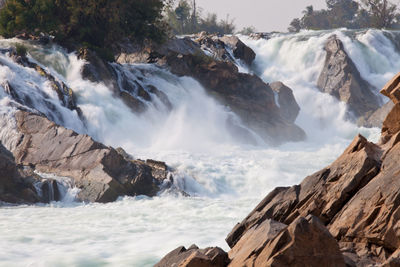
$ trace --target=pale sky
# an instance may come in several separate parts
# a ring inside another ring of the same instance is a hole
[[[209,12],[217,13],[219,18],[225,18],[228,13],[231,18],[235,18],[235,23],[237,27],[237,31],[246,26],[254,26],[259,31],[286,31],[289,24],[292,19],[301,16],[301,12],[309,5],[313,5],[315,10],[316,9],[326,8],[325,0],[196,0],[197,5],[204,9],[204,13]]]

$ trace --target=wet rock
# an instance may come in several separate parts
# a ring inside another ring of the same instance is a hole
[[[363,79],[362,78],[354,63],[344,49],[343,43],[334,35],[330,37],[325,45],[325,49],[327,53],[324,67],[318,80],[317,85],[322,92],[328,93],[348,105],[349,109],[356,118],[362,117],[369,112],[373,112],[380,107],[380,100],[378,96],[373,93],[373,86]]]
[[[305,132],[299,127],[293,123],[293,114],[288,121],[276,104],[274,94],[271,88],[258,77],[254,75],[239,72],[225,46],[230,46],[237,50],[237,56],[250,63],[253,57],[249,50],[241,46],[241,42],[235,37],[227,37],[209,36],[204,34],[196,37],[194,41],[188,37],[170,40],[161,46],[150,46],[139,48],[133,45],[124,47],[125,51],[117,57],[118,63],[137,63],[138,59],[146,58],[145,63],[154,62],[161,66],[168,67],[173,74],[192,77],[201,83],[210,95],[236,113],[242,120],[244,124],[259,135],[267,142],[273,144],[278,144],[289,141],[300,141],[305,139]],[[202,48],[208,47],[214,54],[216,58],[210,56],[203,52]],[[148,57],[143,57],[143,53],[147,53]],[[226,44],[221,40],[225,40],[229,44]]]
[[[60,201],[61,199],[61,195],[58,186],[57,182],[54,180],[49,179],[44,181],[41,186],[41,190],[42,196],[41,195],[42,202],[48,203],[52,201]]]
[[[286,119],[291,122],[295,122],[296,119],[300,111],[300,108],[296,101],[292,90],[281,82],[275,82],[270,84],[271,89],[275,92],[276,92],[278,96],[278,100],[277,100],[282,116]]]
[[[186,267],[225,267],[229,263],[229,259],[227,253],[221,249],[217,247],[203,249],[199,249],[197,246],[193,245],[188,249],[184,247],[180,247],[174,250],[169,253],[158,263],[153,267],[169,267],[173,266]]]
[[[165,58],[173,73],[180,76],[190,76],[196,79],[204,86],[208,93],[218,100],[221,103],[227,106],[239,116],[245,125],[249,127],[262,137],[266,142],[276,144],[288,141],[300,141],[305,139],[305,133],[300,127],[285,119],[275,101],[275,97],[272,89],[257,76],[239,72],[236,66],[232,62],[217,61],[203,54],[187,55],[179,55],[171,53]]]
[[[24,176],[19,172],[18,167],[13,156],[11,152],[9,151],[0,143],[0,201],[11,203],[35,203],[40,201],[40,198],[37,193],[34,189],[32,182],[26,181],[30,178]]]
[[[250,48],[243,43],[238,37],[234,36],[224,36],[219,38],[222,42],[232,50],[234,57],[241,60],[249,66],[252,64],[256,56],[255,52]]]
[[[116,200],[120,196],[130,196],[141,195],[154,196],[159,190],[159,186],[162,182],[163,177],[155,178],[152,174],[153,168],[145,163],[136,161],[125,160],[116,150],[95,141],[87,135],[81,135],[57,125],[46,118],[30,113],[19,111],[15,115],[19,142],[12,150],[16,163],[26,166],[34,166],[35,170],[45,173],[52,173],[60,176],[72,178],[75,184],[80,190],[77,200],[93,202],[108,202]]]

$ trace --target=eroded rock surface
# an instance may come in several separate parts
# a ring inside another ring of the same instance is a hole
[[[318,172],[305,178],[301,184],[291,187],[276,188],[240,223],[236,225],[226,239],[231,248],[229,252],[230,266],[364,266],[399,266],[400,260],[400,120],[400,105],[397,101],[400,89],[400,78],[395,78],[386,85],[383,92],[395,102],[393,108],[386,118],[382,130],[382,137],[379,143],[374,145],[359,134],[340,157],[329,166]]]
[[[167,254],[161,261],[153,267],[169,267],[173,266],[186,267],[225,267],[229,263],[229,259],[227,253],[221,249],[217,247],[203,249],[199,249],[197,246],[193,245],[190,248],[180,247]]]
[[[363,79],[360,74],[354,63],[348,55],[344,48],[343,43],[334,35],[329,38],[325,46],[325,49],[327,53],[325,63],[322,71],[318,80],[317,85],[322,92],[328,93],[335,97],[341,101],[346,103],[356,119],[376,110],[380,107],[380,100],[378,96],[373,93],[373,86]]]
[[[159,186],[167,176],[166,169],[155,168],[144,162],[131,160],[127,160],[114,149],[95,141],[87,135],[81,135],[58,125],[44,117],[23,111],[17,111],[15,117],[18,135],[18,143],[11,149],[17,163],[26,166],[32,166],[35,170],[45,173],[51,173],[61,176],[73,178],[75,184],[80,190],[77,200],[93,202],[108,202],[116,200],[120,196],[127,196],[143,195],[154,196],[159,190]]]

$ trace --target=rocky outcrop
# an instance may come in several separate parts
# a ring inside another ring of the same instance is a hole
[[[241,118],[243,123],[257,133],[267,142],[273,144],[278,144],[289,141],[300,141],[305,139],[305,133],[301,128],[294,124],[297,103],[293,108],[286,106],[295,102],[286,92],[282,92],[282,101],[279,108],[275,100],[275,95],[269,85],[265,83],[256,75],[239,72],[232,56],[245,62],[251,64],[255,56],[254,52],[246,46],[236,37],[220,37],[201,34],[192,38],[187,37],[179,39],[172,39],[160,46],[150,45],[142,47],[127,43],[119,45],[118,50],[122,52],[115,58],[119,64],[132,63],[155,63],[163,67],[167,67],[174,74],[181,76],[189,76],[199,81],[210,95],[236,113]],[[141,87],[125,80],[123,73],[120,72],[117,78],[119,88],[116,92],[134,112],[143,112],[146,108],[145,101],[151,101],[138,96],[137,92]],[[101,66],[97,68],[95,60],[91,67],[95,67],[99,73],[106,70]],[[114,70],[118,70],[118,65],[113,64]],[[90,79],[94,74],[86,76]],[[230,54],[228,49],[232,51]]]
[[[317,83],[318,88],[323,92],[328,93],[348,105],[349,111],[353,114],[355,119],[361,117],[378,109],[380,105],[380,100],[378,96],[373,93],[373,86],[363,79],[362,78],[354,63],[348,55],[344,48],[343,43],[334,35],[329,38],[325,45],[325,49],[327,53],[324,66]]]
[[[0,142],[0,201],[11,203],[35,203],[40,201],[40,197],[37,193],[33,185],[31,177],[27,177],[20,173],[17,165],[11,152],[9,152]]]
[[[153,267],[169,267],[173,266],[186,267],[224,267],[229,263],[229,259],[227,253],[221,249],[217,247],[203,249],[199,249],[196,245],[193,245],[187,249],[184,247],[180,247],[174,250],[168,254],[158,263]]]
[[[374,112],[371,113],[359,118],[358,122],[357,120],[357,125],[371,128],[372,127],[382,128],[383,123],[389,112],[393,109],[394,105],[393,101],[389,101],[381,107]]]
[[[58,125],[44,117],[23,111],[17,111],[15,115],[16,127],[16,133],[12,138],[18,140],[10,149],[14,156],[16,163],[25,166],[29,166],[39,172],[55,174],[73,179],[75,186],[79,188],[78,200],[92,202],[110,202],[115,200],[120,196],[127,196],[144,195],[153,196],[160,190],[159,185],[167,178],[168,170],[166,166],[162,168],[159,163],[155,168],[154,163],[150,164],[136,160],[128,160],[114,149],[97,142],[88,136],[79,134]],[[1,140],[5,143],[10,143],[9,140]]]
[[[203,32],[199,34],[192,37],[193,41],[199,44],[202,50],[207,52],[212,55],[213,58],[223,61],[228,61],[235,62],[235,59],[239,60],[248,66],[251,66],[256,56],[255,52],[250,48],[243,43],[237,36],[228,36],[208,35],[207,33]]]
[[[291,89],[281,82],[275,82],[270,84],[271,89],[277,94],[277,103],[281,112],[282,116],[286,119],[291,122],[295,122],[296,119],[300,111],[300,108],[295,99],[292,89]]]
[[[259,236],[264,236],[265,243],[256,250],[243,261],[238,261],[234,256],[236,255],[229,254],[234,257],[232,262],[229,266],[294,266],[327,266],[336,267],[345,266],[344,259],[340,252],[338,244],[326,228],[315,216],[310,215],[305,218],[301,216],[271,239],[265,238],[264,233],[259,231]]]
[[[273,90],[257,76],[239,72],[237,67],[232,62],[217,61],[203,54],[187,55],[182,55],[171,53],[165,58],[173,74],[182,76],[185,75],[191,76],[200,82],[208,92],[223,104],[227,106],[239,116],[245,124],[256,132],[268,142],[276,144],[288,141],[299,141],[304,140],[305,134],[303,130],[285,118],[280,109],[275,102],[275,98]]]
[[[229,266],[398,266],[400,261],[400,164],[400,103],[396,102],[400,91],[400,79],[395,79],[386,85],[382,92],[395,102],[393,108],[386,118],[382,130],[382,138],[378,144],[371,143],[359,134],[340,157],[329,166],[318,172],[305,178],[301,184],[292,187],[276,188],[240,223],[236,225],[226,239],[231,249],[228,254],[231,261]]]

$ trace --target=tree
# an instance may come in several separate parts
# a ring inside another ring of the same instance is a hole
[[[289,32],[298,32],[300,31],[302,27],[301,26],[301,20],[298,18],[296,18],[292,20],[288,29]]]
[[[245,27],[240,31],[237,33],[244,35],[249,35],[256,32],[256,28],[253,26],[248,26],[250,27]]]
[[[372,27],[381,28],[387,28],[391,26],[395,21],[397,10],[397,6],[391,3],[387,0],[361,0],[364,5],[366,9],[370,14]]]
[[[165,35],[165,29],[162,23],[162,12],[164,5],[164,0],[7,0],[5,5],[0,11],[0,34],[6,37],[11,37],[20,33],[37,34],[42,32],[54,35],[56,41],[83,44],[93,47],[102,48],[126,37],[136,41],[141,41],[145,39],[149,39],[155,41],[161,41]]]

